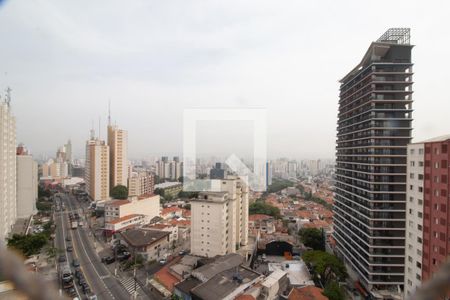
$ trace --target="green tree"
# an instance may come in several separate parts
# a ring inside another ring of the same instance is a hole
[[[52,204],[47,202],[39,201],[36,202],[36,207],[38,211],[45,212],[50,211],[52,207]]]
[[[259,201],[252,203],[249,207],[249,213],[250,215],[257,214],[263,214],[270,215],[276,218],[280,218],[280,211],[278,208],[264,202]]]
[[[300,239],[303,244],[307,247],[311,248],[314,250],[319,250],[324,251],[325,249],[325,244],[323,232],[322,230],[315,228],[301,228],[299,232]]]
[[[128,197],[128,189],[126,186],[120,185],[116,185],[111,191],[111,197],[115,199],[127,199]]]
[[[326,284],[323,294],[324,295],[330,300],[343,300],[345,299],[345,295],[343,290],[336,281],[331,281]]]
[[[48,241],[48,237],[45,234],[41,233],[39,234],[25,235],[15,234],[10,238],[7,241],[8,248],[14,249],[18,251],[27,257],[32,256],[30,255],[38,254],[42,248]]]
[[[338,281],[344,281],[347,277],[347,273],[344,264],[335,256],[326,252],[322,251],[308,251],[303,254],[303,260],[307,263],[311,264],[316,275],[320,275],[320,279],[324,285],[334,278]]]

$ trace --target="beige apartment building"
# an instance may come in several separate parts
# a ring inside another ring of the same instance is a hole
[[[128,182],[128,170],[127,147],[127,131],[118,128],[117,126],[109,124],[108,127],[108,143],[110,154],[110,184],[111,188],[120,185],[127,186]]]
[[[423,230],[423,204],[424,174],[424,143],[408,144],[407,153],[407,179],[406,224],[405,247],[405,277],[404,294],[409,296],[413,294],[416,288],[421,286],[422,268],[422,251],[423,246],[422,242]]]
[[[37,212],[36,207],[36,201],[38,197],[38,167],[32,156],[26,153],[16,156],[17,190],[17,218],[27,218],[33,215]]]
[[[15,222],[17,213],[16,198],[16,121],[14,116],[12,115],[8,97],[6,102],[0,101],[0,172],[0,241],[4,241]]]
[[[145,195],[138,197],[131,197],[126,200],[110,200],[105,203],[105,223],[109,223],[114,220],[125,217],[125,216],[138,214],[143,215],[149,220],[159,215],[160,211],[160,195]]]
[[[85,175],[86,191],[93,201],[105,200],[109,199],[110,186],[109,175],[109,148],[104,141],[94,138],[92,133],[90,140],[86,143],[86,156]]]
[[[217,255],[223,255],[236,252],[240,246],[245,246],[248,242],[248,187],[243,180],[236,177],[229,177],[221,181],[221,192],[204,192],[200,193],[198,198],[191,201],[191,254],[206,257],[213,257]]]
[[[128,184],[129,196],[137,196],[153,194],[154,190],[154,177],[153,175],[146,172],[131,172],[130,176],[128,179]]]

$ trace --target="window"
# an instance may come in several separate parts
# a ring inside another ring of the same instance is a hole
[[[419,231],[422,231],[422,225],[418,224],[418,226],[417,226]]]
[[[418,214],[417,214],[419,218],[422,218],[423,215],[422,212],[418,212]]]
[[[416,262],[416,265],[420,270],[421,268],[422,267],[420,262]]]
[[[421,194],[423,191],[423,187],[418,187],[418,190]]]
[[[421,156],[424,152],[424,149],[420,148],[422,149],[419,149],[419,154],[421,154]]]
[[[421,280],[421,275],[417,274],[416,273],[416,278],[417,280]]]
[[[410,179],[414,179],[414,173],[410,173]]]
[[[415,165],[415,161],[411,161],[410,164],[411,167],[414,167]]]
[[[415,152],[415,149],[410,149],[410,153],[412,156]]]
[[[423,161],[419,161],[419,167],[423,167],[424,166],[424,162]]]
[[[423,174],[418,174],[418,178],[419,180],[423,180],[424,177]]]
[[[434,168],[436,169],[440,168],[440,166],[439,162],[435,162],[434,164]]]

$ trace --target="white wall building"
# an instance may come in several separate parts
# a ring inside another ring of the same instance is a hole
[[[423,200],[424,178],[424,144],[408,144],[407,169],[406,226],[405,243],[405,277],[404,292],[406,296],[413,294],[417,287],[420,287],[422,283],[421,277],[422,277],[422,258],[423,214]]]
[[[221,181],[221,192],[202,192],[197,199],[191,201],[191,253],[198,256],[209,257],[231,253],[235,253],[238,247],[248,244],[248,188],[243,181],[237,178],[230,178]]]
[[[33,159],[31,155],[16,155],[17,179],[17,217],[21,218],[25,218],[29,217],[37,212],[36,207],[36,202],[38,195],[38,168],[37,163]]]
[[[16,200],[16,122],[15,118],[11,113],[11,109],[7,102],[3,102],[0,98],[0,180],[0,241],[4,241],[15,222],[17,213]]]
[[[108,223],[112,221],[129,215],[138,214],[146,216],[150,220],[154,217],[159,216],[160,210],[160,195],[153,195],[151,196],[131,197],[127,200],[110,200],[105,203],[105,223]]]

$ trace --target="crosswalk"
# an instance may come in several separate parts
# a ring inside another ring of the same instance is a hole
[[[120,280],[121,283],[130,295],[133,295],[135,290],[135,285],[134,278],[130,277],[125,278],[120,279]],[[138,296],[139,295],[143,295],[144,293],[142,289],[139,285],[140,284],[136,283],[136,288]]]

